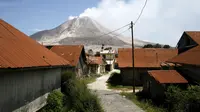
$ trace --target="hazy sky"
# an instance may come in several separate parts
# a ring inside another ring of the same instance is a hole
[[[78,0],[15,0],[0,0],[0,17],[2,18],[16,27],[27,34],[31,34],[37,31],[45,29],[50,29],[62,23],[70,18],[74,16],[88,16],[96,20],[106,27],[112,30],[122,26],[135,20],[139,14],[145,0]],[[149,41],[156,42],[163,44],[169,44],[174,46],[177,42],[182,34],[184,30],[200,30],[200,10],[199,3],[200,5],[200,0],[149,0],[142,16],[135,27],[134,32],[136,38]],[[126,32],[124,35],[129,38],[130,32]]]

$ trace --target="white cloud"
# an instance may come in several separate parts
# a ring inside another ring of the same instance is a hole
[[[28,31],[37,32],[42,31],[44,29],[40,29],[36,28],[35,29],[31,29]]]
[[[182,34],[184,30],[200,30],[200,22],[197,21],[200,19],[200,14],[199,7],[200,1],[198,0],[148,0],[147,5],[144,11],[142,16],[136,25],[134,31],[135,37],[142,40],[148,40],[154,42],[158,42],[164,44],[166,44],[175,45],[179,39]],[[135,21],[139,14],[144,4],[145,0],[102,0],[98,3],[97,7],[92,7],[87,9],[81,14],[78,16],[88,16],[96,20],[106,27],[112,30],[122,26],[128,23],[130,23],[130,21]],[[130,33],[129,33],[124,34],[128,37]]]
[[[70,16],[69,15],[68,20],[71,20],[78,17],[76,16]]]

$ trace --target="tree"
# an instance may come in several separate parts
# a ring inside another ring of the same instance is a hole
[[[143,48],[151,48],[155,47],[151,44],[147,44],[146,46],[145,44]]]
[[[168,45],[164,45],[163,48],[172,48]]]
[[[155,44],[154,47],[155,48],[161,48],[163,47],[159,44]]]

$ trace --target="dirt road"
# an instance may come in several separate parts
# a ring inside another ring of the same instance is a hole
[[[108,74],[106,75],[104,75],[96,79],[96,81],[92,83],[88,84],[88,87],[92,90],[94,90],[100,99],[101,101],[101,103],[105,111],[106,112],[144,112],[144,111],[132,102],[128,100],[120,95],[119,96],[119,91],[118,91],[107,89],[106,82],[108,79],[110,75]]]

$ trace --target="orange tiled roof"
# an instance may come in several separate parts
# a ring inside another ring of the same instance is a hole
[[[200,46],[197,46],[193,48],[188,50],[189,51],[186,51],[182,53],[177,56],[176,56],[173,58],[166,61],[168,62],[181,64],[196,65],[200,65],[200,58],[199,60],[200,54]]]
[[[34,40],[29,37],[15,28],[1,19],[0,20],[0,68],[18,68],[31,67],[58,66],[65,65],[69,64],[69,62],[58,56],[54,53],[47,49],[43,46],[38,43]]]
[[[200,31],[185,31],[186,34],[193,39],[196,43],[200,45]]]
[[[148,71],[149,75],[153,77],[154,79],[160,83],[166,83],[164,84],[169,83],[188,83],[188,81],[176,71],[174,70],[151,70],[153,71]]]
[[[96,57],[92,56],[94,57],[88,57],[88,64],[96,64],[100,65],[103,64],[102,57]]]
[[[82,45],[57,45],[53,46],[50,50],[54,52],[58,55],[62,57],[68,61],[69,61],[71,66],[76,66],[78,64],[79,58],[83,49],[84,49],[84,46]]]
[[[140,68],[156,68],[160,67],[161,62],[164,62],[169,59],[177,55],[178,54],[178,50],[176,49],[172,49],[154,48],[136,48],[138,49],[134,49],[134,59],[135,61],[134,66]],[[132,49],[130,48],[119,48],[118,51],[118,63],[119,67],[123,68],[124,67],[132,67]]]

